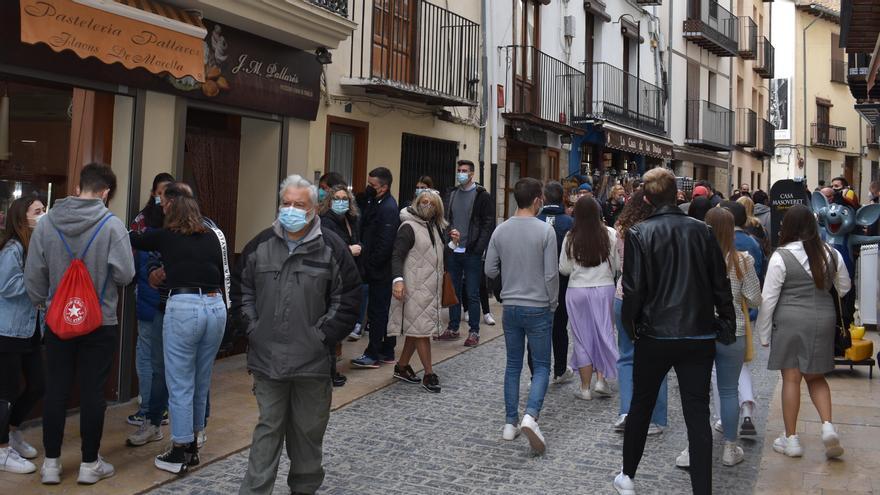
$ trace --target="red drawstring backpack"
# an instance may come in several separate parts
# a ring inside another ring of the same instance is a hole
[[[100,231],[106,223],[113,215],[109,214],[99,224],[79,257],[75,256],[60,230],[53,224],[54,228],[71,258],[71,262],[63,275],[49,304],[46,316],[46,323],[50,330],[60,339],[67,340],[88,334],[102,325],[103,321],[101,305],[103,300],[104,291],[110,276],[109,272],[104,284],[99,299],[90,275],[83,261],[85,255]]]

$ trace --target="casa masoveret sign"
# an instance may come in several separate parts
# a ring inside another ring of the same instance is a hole
[[[778,246],[778,237],[780,230],[782,219],[789,208],[799,204],[809,206],[809,193],[805,190],[804,182],[788,179],[776,181],[772,186],[769,194],[771,205],[771,242],[774,247]]]
[[[83,59],[94,57],[107,64],[119,63],[128,69],[142,68],[154,74],[168,74],[178,78],[188,77],[200,82],[205,80],[204,67],[204,46],[201,38],[157,26],[80,4],[70,0],[20,0],[21,41],[30,44],[43,43],[58,53],[68,50]]]

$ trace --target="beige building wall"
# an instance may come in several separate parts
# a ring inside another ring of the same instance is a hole
[[[175,158],[178,130],[176,122],[176,112],[177,96],[148,91],[145,94],[143,139],[140,182],[141,186],[139,205],[145,204],[153,178],[160,172],[174,173],[175,168]]]
[[[249,241],[273,222],[278,201],[278,167],[280,160],[281,126],[280,122],[248,118],[241,118],[240,170],[239,174],[236,219],[235,252],[241,252]]]

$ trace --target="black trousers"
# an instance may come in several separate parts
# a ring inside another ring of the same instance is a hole
[[[568,315],[567,308],[565,303],[569,278],[560,276],[559,295],[558,299],[559,303],[555,312],[553,321],[552,334],[553,368],[553,377],[561,377],[565,372],[567,368],[567,360],[569,343],[569,339],[567,330],[568,320]],[[530,347],[528,350],[528,365],[531,372],[533,372]]]
[[[396,337],[387,337],[387,329],[392,292],[392,283],[386,282],[369,281],[369,298],[367,312],[369,335],[369,344],[364,354],[374,359],[394,358],[396,342]]]
[[[97,459],[103,432],[106,405],[104,390],[117,348],[118,325],[100,327],[90,334],[68,340],[61,340],[50,331],[46,332],[45,338],[47,362],[47,388],[44,405],[43,428],[43,442],[47,459],[60,457],[65,426],[66,412],[74,377],[78,378],[80,398],[80,433],[82,441],[82,462],[93,462]]]
[[[623,473],[634,478],[645,447],[647,432],[661,383],[671,367],[675,369],[679,385],[684,418],[687,427],[690,459],[690,474],[693,493],[697,495],[707,495],[711,493],[712,483],[712,436],[710,424],[709,407],[711,372],[715,354],[715,339],[696,340],[686,339],[664,340],[643,337],[635,341],[633,377],[633,396],[625,427],[623,451]]]
[[[18,427],[26,418],[35,405],[43,396],[45,388],[45,381],[42,356],[40,346],[28,352],[8,352],[0,353],[0,444],[9,443],[9,426]],[[24,388],[21,387],[22,377],[24,381]]]

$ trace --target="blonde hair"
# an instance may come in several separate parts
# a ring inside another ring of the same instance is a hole
[[[445,217],[443,202],[438,191],[432,189],[428,189],[419,194],[415,199],[412,205],[413,211],[421,218],[433,223],[442,230],[448,226]],[[427,197],[433,206],[431,212],[434,216],[428,220],[427,213],[421,203],[422,199]]]
[[[655,168],[648,171],[643,177],[643,188],[648,199],[655,207],[670,205],[674,205],[676,200],[677,188],[675,177],[670,171],[664,168]]]
[[[620,184],[615,184],[611,189],[609,196],[612,198],[614,197],[616,192],[619,191],[624,194],[625,194],[625,187]]]
[[[746,213],[747,218],[746,225],[753,227],[761,226],[760,220],[754,216],[754,207],[755,205],[753,200],[747,196],[742,196],[736,202],[744,206]]]

